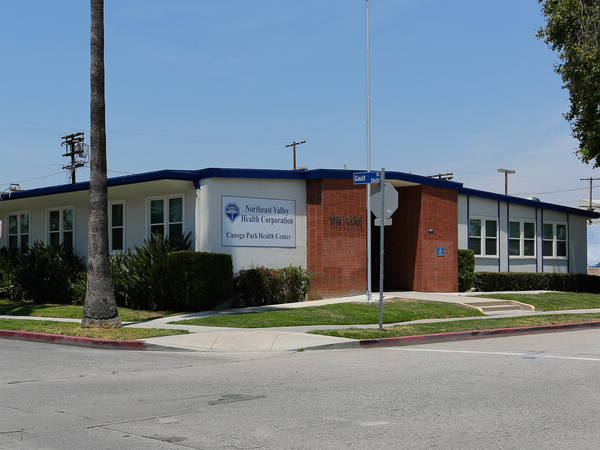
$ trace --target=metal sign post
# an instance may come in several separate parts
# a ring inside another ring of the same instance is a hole
[[[384,278],[384,257],[385,253],[384,248],[384,227],[392,224],[391,216],[396,210],[398,206],[398,193],[391,183],[385,183],[385,170],[383,167],[379,177],[371,176],[371,182],[377,183],[372,192],[371,199],[372,208],[371,210],[375,216],[375,226],[380,226],[380,277],[379,281],[380,293],[380,322],[379,327],[381,332],[383,329],[383,300]],[[361,180],[358,182],[367,182],[370,176],[365,173],[354,173],[355,180]]]
[[[361,172],[353,173],[353,180],[354,184],[367,184],[367,286],[366,295],[368,303],[372,301],[371,294],[371,208],[372,210],[371,201],[371,183],[380,183],[380,173],[368,171],[366,172]]]
[[[385,169],[381,168],[381,213],[380,236],[380,252],[379,295],[379,331],[383,331],[383,292],[384,270],[384,235],[385,225],[384,221],[385,215]]]

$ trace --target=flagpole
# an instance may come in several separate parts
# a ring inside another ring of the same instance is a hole
[[[367,103],[366,137],[367,155],[367,171],[371,172],[371,150],[370,109],[370,23],[369,0],[366,0],[366,81]],[[371,201],[370,197],[371,191],[371,184],[367,182],[367,204],[366,208],[367,226],[367,289],[366,291],[367,301],[371,301],[372,274],[371,265],[371,255],[372,251],[371,238]]]

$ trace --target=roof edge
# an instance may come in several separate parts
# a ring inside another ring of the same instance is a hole
[[[600,213],[592,212],[572,207],[523,198],[473,189],[464,187],[459,190],[459,195],[463,195],[503,202],[511,204],[515,204],[542,209],[550,210],[583,216],[589,218],[600,218]]]

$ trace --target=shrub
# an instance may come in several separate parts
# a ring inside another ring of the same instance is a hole
[[[473,287],[474,275],[475,262],[474,253],[472,250],[463,249],[459,249],[458,254],[458,281],[459,291],[463,292],[469,290]]]
[[[285,268],[275,269],[262,267],[245,269],[240,270],[234,277],[234,302],[236,307],[256,306],[283,303],[298,302],[305,300],[312,280],[312,274],[304,269],[291,265]]]
[[[182,251],[168,253],[168,275],[170,295],[169,309],[196,311],[215,309],[231,300],[233,279],[232,260],[230,255],[203,252]]]
[[[21,300],[23,295],[21,287],[17,281],[16,276],[17,256],[17,252],[13,250],[9,251],[3,246],[0,250],[0,298],[4,298],[15,301]]]
[[[563,273],[523,273],[519,272],[503,273],[477,272],[474,278],[474,286],[476,291],[509,291],[532,290],[550,290],[555,291],[578,292],[600,293],[600,277],[585,274]]]
[[[79,306],[83,306],[85,302],[87,283],[87,272],[80,272],[77,276],[70,284],[71,298],[71,304]]]
[[[190,233],[182,239],[175,241],[156,234],[150,239],[145,240],[141,247],[135,246],[132,252],[121,255],[117,254],[111,258],[111,271],[115,292],[115,296],[118,306],[124,306],[134,309],[157,310],[166,308],[169,304],[170,295],[168,273],[167,269],[169,252],[177,250],[188,250],[191,246]]]
[[[24,297],[37,302],[71,303],[71,284],[84,269],[82,259],[76,256],[70,246],[51,244],[46,245],[38,241],[28,246],[26,253],[17,253],[17,263],[15,269],[15,280],[22,290]]]

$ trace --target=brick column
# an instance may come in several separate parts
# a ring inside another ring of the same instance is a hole
[[[366,188],[362,186],[355,186],[350,179],[315,179],[307,181],[307,239],[308,249],[307,254],[308,270],[315,272],[309,295],[311,299],[364,293],[366,289]]]
[[[398,188],[399,194],[399,208],[392,217],[393,225],[386,228],[385,283],[386,289],[401,290],[410,290],[426,292],[454,292],[458,290],[458,194],[455,190],[423,185],[419,186]],[[436,248],[444,248],[444,256],[437,256]]]

